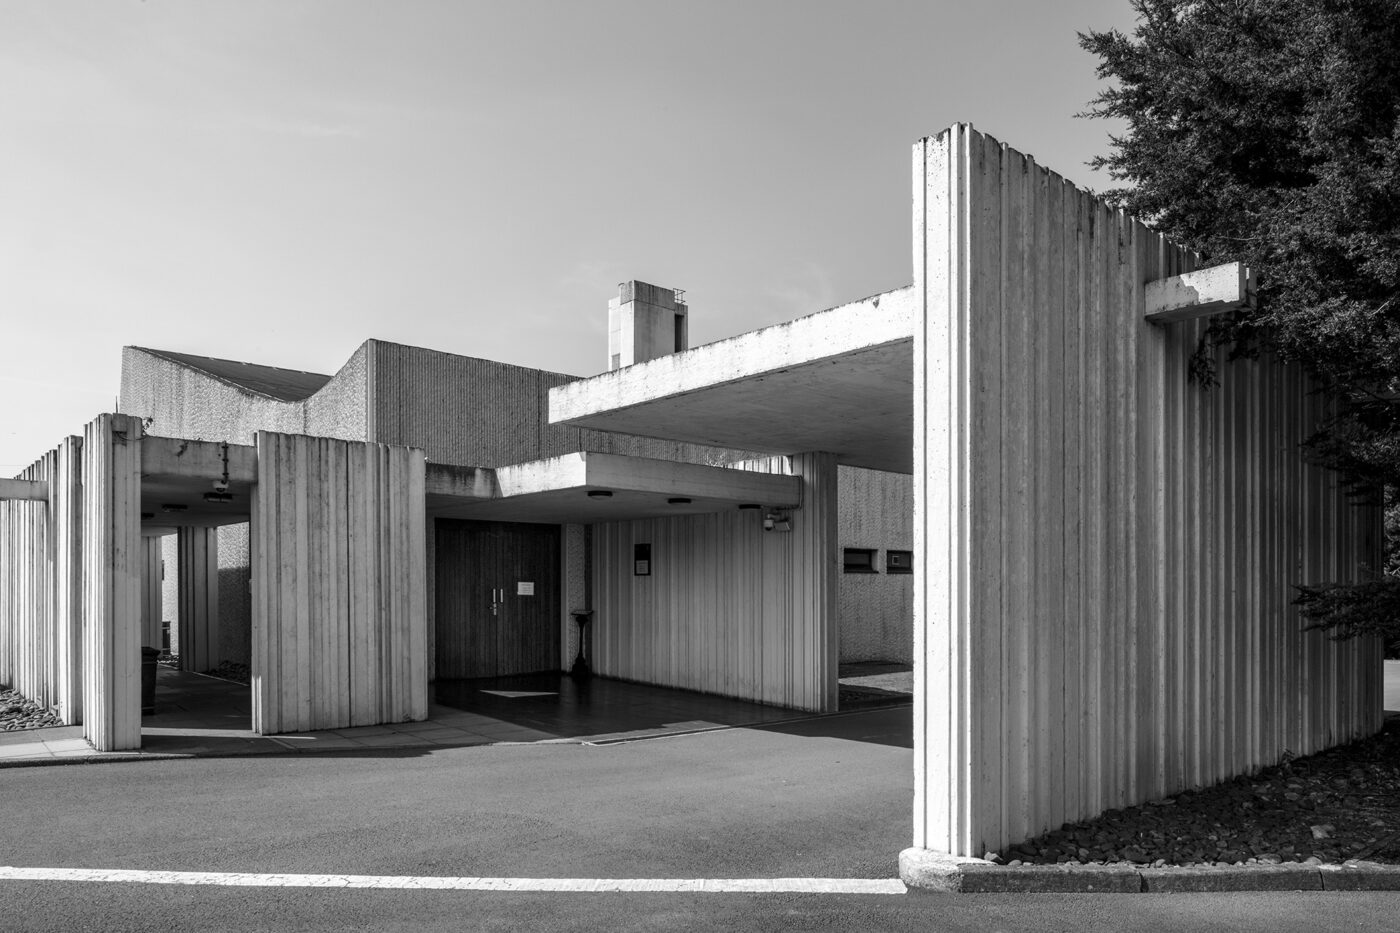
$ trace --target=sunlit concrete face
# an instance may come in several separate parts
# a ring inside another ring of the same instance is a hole
[[[842,464],[903,473],[911,473],[913,424],[911,292],[906,288],[550,390],[550,418],[553,423],[654,437],[785,454],[811,450],[831,451]]]

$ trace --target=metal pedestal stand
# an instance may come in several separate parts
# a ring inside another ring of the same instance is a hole
[[[570,671],[571,676],[577,679],[584,680],[590,677],[592,673],[586,655],[586,627],[594,614],[594,610],[580,610],[570,612],[579,628],[578,639],[578,652]]]

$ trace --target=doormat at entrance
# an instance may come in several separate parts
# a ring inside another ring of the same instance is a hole
[[[558,696],[558,691],[521,691],[484,689],[479,692],[496,696],[515,699],[521,698],[548,696]]]

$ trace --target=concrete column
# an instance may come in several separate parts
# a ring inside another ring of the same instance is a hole
[[[221,663],[219,640],[219,615],[218,532],[216,528],[190,527],[178,529],[177,537],[178,558],[177,565],[178,582],[180,663],[183,670],[201,672],[215,668]]]
[[[57,712],[65,725],[76,725],[82,721],[83,711],[83,654],[82,501],[83,489],[81,481],[82,438],[70,436],[59,445],[56,472],[51,481],[50,498],[51,525],[54,544],[54,620],[56,636]]]
[[[805,708],[821,712],[833,712],[837,710],[839,693],[838,562],[838,468],[834,454],[823,452],[797,454],[789,458],[791,472],[803,479],[802,507],[791,515],[794,560],[789,578],[789,605],[793,606],[794,628],[806,629],[808,637],[793,640],[793,645],[804,655],[790,660],[794,668],[805,672],[810,681]]]
[[[86,738],[99,752],[140,748],[142,597],[142,546],[140,532],[140,420],[126,415],[105,413],[85,428],[82,462],[83,500],[82,572],[83,582],[83,716]]]
[[[142,647],[162,648],[163,597],[162,540],[158,535],[142,536]]]
[[[561,613],[561,670],[569,670],[578,652],[578,628],[572,616],[573,611],[589,608],[585,570],[585,526],[580,524],[567,524],[562,526],[561,545],[561,566],[562,596],[560,609]]]

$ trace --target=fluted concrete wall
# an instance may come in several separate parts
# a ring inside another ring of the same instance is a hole
[[[424,460],[421,450],[258,432],[259,481],[254,491],[251,529],[253,578],[253,728],[265,734],[426,719],[428,702],[424,504]]]
[[[792,512],[792,532],[764,532],[762,511],[738,510],[695,516],[594,524],[593,528],[594,670],[604,675],[725,695],[808,710],[830,711],[836,709],[836,573],[836,464],[831,454],[806,454],[746,464],[751,468],[803,476],[803,507]],[[633,575],[634,544],[651,544],[652,575]]]
[[[217,668],[222,660],[220,640],[218,547],[219,528],[189,527],[180,529],[175,537],[178,551],[177,566],[178,634],[180,665],[183,670],[201,672]]]
[[[81,718],[81,543],[79,478],[81,439],[72,436],[16,477],[48,484],[48,501],[0,501],[0,681],[55,712],[66,724],[76,724]]]
[[[140,747],[140,672],[143,623],[142,582],[145,549],[140,534],[140,458],[141,420],[125,415],[104,414],[86,427],[82,447],[82,509],[83,723],[86,740],[101,752]]]
[[[1373,641],[1337,643],[1303,630],[1289,602],[1294,582],[1349,579],[1378,556],[1375,513],[1349,503],[1331,476],[1299,461],[1297,444],[1316,423],[1324,404],[1298,372],[1266,360],[1222,367],[1223,385],[1206,392],[1185,378],[1201,324],[1150,325],[1144,321],[1144,283],[1190,269],[1193,257],[1022,155],[963,125],[915,145],[915,462],[916,763],[915,846],[977,856],[1064,823],[1276,762],[1285,749],[1300,755],[1371,732],[1380,725],[1380,653]]]
[[[143,536],[141,542],[142,552],[142,647],[161,648],[163,640],[163,626],[164,590],[162,548],[162,538],[158,536]]]

